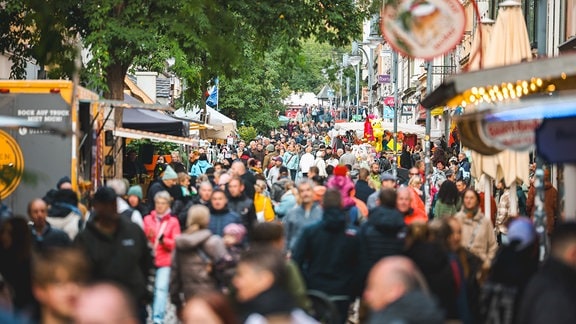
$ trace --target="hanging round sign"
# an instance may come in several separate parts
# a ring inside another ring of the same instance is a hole
[[[464,35],[466,20],[466,15],[463,7],[459,0],[385,0],[381,27],[383,36],[396,51],[413,58],[429,60],[447,53],[456,47],[461,41]]]

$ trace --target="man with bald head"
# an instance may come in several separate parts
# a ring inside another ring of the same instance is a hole
[[[409,225],[415,222],[420,222],[427,223],[428,219],[424,209],[418,204],[416,204],[413,196],[413,192],[407,187],[402,187],[397,190],[397,197],[396,206],[399,211],[403,214],[406,225]]]
[[[64,231],[53,227],[47,222],[48,210],[46,202],[43,199],[37,198],[31,201],[28,205],[28,209],[27,210],[30,221],[30,229],[34,242],[35,248],[42,249],[52,247],[61,247],[68,246],[72,243],[69,237]]]
[[[130,295],[115,285],[106,283],[100,283],[87,288],[79,296],[76,307],[75,318],[75,323],[80,324],[135,324],[140,322],[136,314],[136,309],[134,303],[131,299]]]
[[[408,323],[417,324],[421,323],[432,324],[444,322],[443,314],[428,293],[425,280],[415,265],[410,259],[400,256],[385,257],[375,265],[370,272],[364,293],[364,298],[367,304],[373,312],[368,323],[372,324],[383,323]]]

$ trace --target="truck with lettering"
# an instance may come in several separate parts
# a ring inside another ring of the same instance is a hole
[[[44,126],[40,128],[18,127],[0,127],[0,200],[13,210],[15,214],[25,215],[28,202],[35,198],[42,198],[51,189],[55,188],[60,178],[69,177],[73,190],[79,190],[79,179],[92,178],[91,167],[97,163],[94,148],[98,145],[95,139],[92,115],[98,99],[96,94],[65,80],[0,80],[0,120],[10,118],[38,123]]]

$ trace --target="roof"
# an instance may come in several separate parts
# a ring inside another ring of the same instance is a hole
[[[142,102],[146,104],[155,104],[155,103],[143,90],[138,87],[134,81],[132,81],[130,77],[126,76],[124,80],[124,84],[127,89],[129,93],[128,94]]]
[[[334,96],[330,96],[329,92],[334,90],[328,85],[324,85],[323,87],[317,95],[317,99],[321,100],[325,100],[330,99]]]

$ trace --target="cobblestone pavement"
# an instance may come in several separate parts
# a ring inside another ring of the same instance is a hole
[[[173,304],[169,303],[167,306],[164,320],[164,324],[175,324],[179,323],[179,322],[176,315],[176,310]],[[149,324],[153,324],[152,317],[152,311],[150,305],[148,308],[148,319],[147,323]]]

